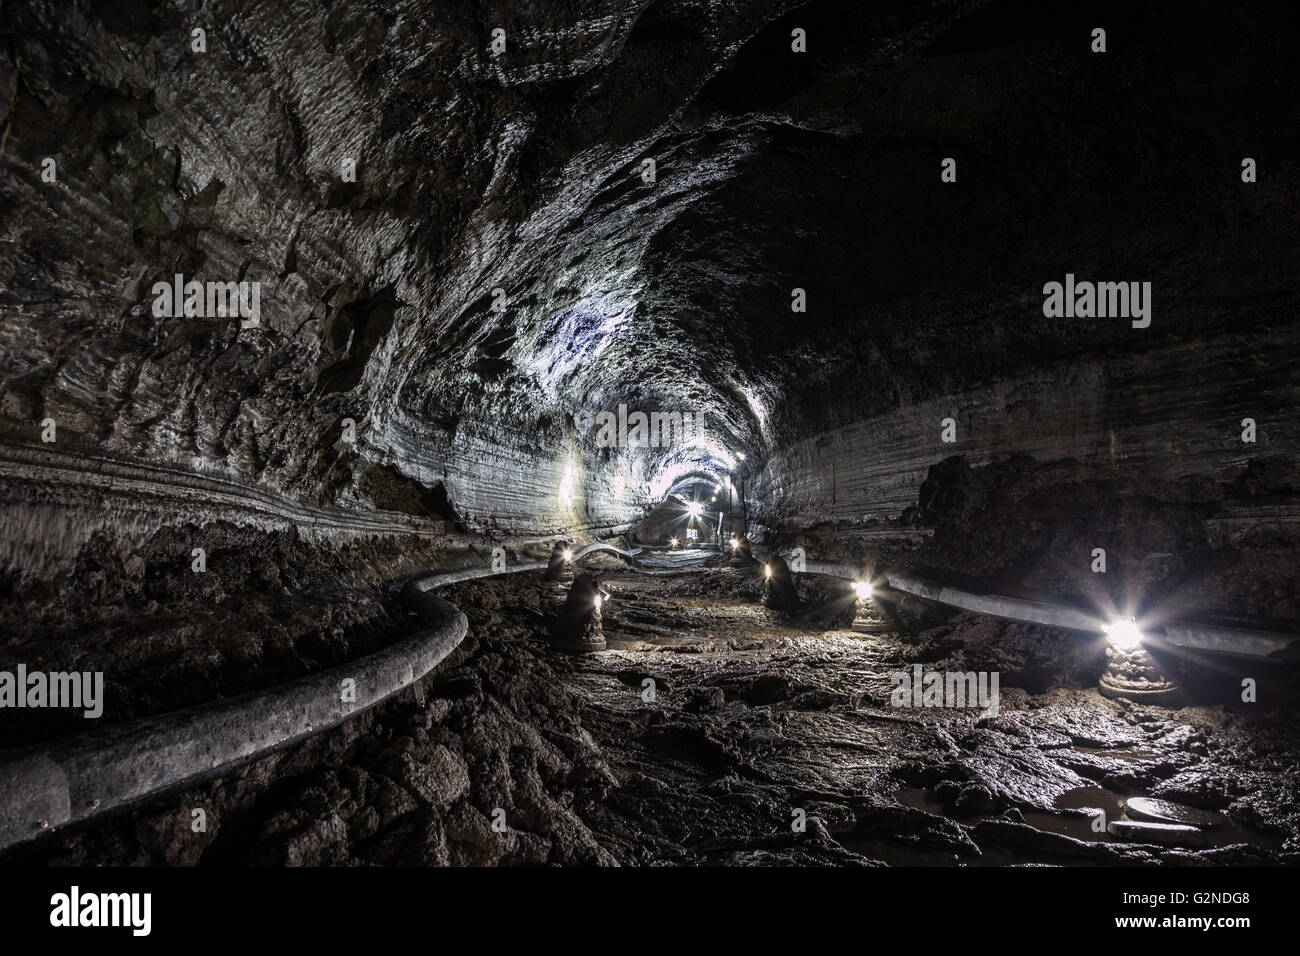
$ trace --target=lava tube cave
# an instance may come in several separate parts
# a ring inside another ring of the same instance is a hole
[[[1096,929],[1265,925],[1271,872],[1300,863],[1300,376],[1298,30],[1288,3],[778,0],[569,0],[565,2],[9,0],[3,7],[0,231],[0,873],[3,924],[169,935],[191,893],[252,909],[339,892],[380,919],[471,892],[400,875],[476,868],[595,867],[647,895],[668,889],[664,874],[743,868],[780,887],[784,870],[818,871],[819,885],[921,915],[941,890],[973,920],[1005,892],[1042,911],[1053,893],[1078,893]]]

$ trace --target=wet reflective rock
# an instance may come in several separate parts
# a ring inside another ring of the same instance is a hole
[[[1183,825],[1141,821],[1121,820],[1109,821],[1107,828],[1108,832],[1129,841],[1155,843],[1174,846],[1203,846],[1206,841],[1204,833],[1199,828]]]
[[[1168,824],[1179,824],[1205,828],[1211,828],[1223,825],[1226,821],[1222,815],[1158,799],[1145,797],[1132,797],[1125,801],[1124,810],[1126,815],[1135,819]]]
[[[1106,647],[1107,668],[1099,680],[1099,687],[1102,693],[1109,697],[1167,706],[1178,706],[1185,700],[1182,691],[1143,647],[1127,649],[1111,644]]]

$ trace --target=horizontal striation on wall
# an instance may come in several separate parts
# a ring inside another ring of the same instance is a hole
[[[385,511],[356,512],[307,506],[266,488],[170,468],[22,446],[0,445],[0,567],[42,577],[69,570],[83,546],[104,529],[127,551],[162,528],[224,521],[259,532],[293,528],[308,541],[375,536],[446,538],[446,525]]]
[[[1002,382],[912,404],[810,437],[772,455],[750,496],[771,503],[761,518],[770,526],[811,526],[825,522],[852,524],[897,518],[916,498],[930,467],[947,457],[963,454],[975,466],[1009,454],[1024,454],[1040,461],[1071,459],[1090,465],[1136,471],[1166,480],[1198,475],[1229,481],[1251,459],[1268,458],[1275,448],[1294,447],[1300,433],[1294,411],[1300,404],[1300,388],[1287,356],[1294,354],[1295,335],[1279,333],[1249,339],[1187,344],[1159,352],[1114,359],[1090,358],[1033,371]],[[1242,421],[1247,417],[1256,421],[1256,443],[1242,442]],[[956,421],[956,442],[944,443],[940,437],[947,417]]]

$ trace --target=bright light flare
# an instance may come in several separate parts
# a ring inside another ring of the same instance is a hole
[[[675,537],[670,539],[670,546],[674,548],[678,547],[679,539]]]
[[[687,502],[687,512],[690,517],[697,518],[701,516],[704,507],[702,502],[695,501]]]
[[[570,549],[565,549],[563,552],[563,559],[567,562],[571,562],[573,559],[573,551]]]
[[[1132,617],[1112,619],[1104,629],[1111,643],[1122,650],[1131,650],[1137,647],[1142,641],[1143,636],[1135,621]]]
[[[873,594],[872,586],[869,582],[861,581],[855,581],[852,586],[859,600],[865,600],[871,598]]]
[[[771,578],[771,569],[770,565],[764,564],[765,578]]]

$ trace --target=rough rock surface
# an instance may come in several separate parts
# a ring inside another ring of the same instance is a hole
[[[733,595],[743,572],[716,568],[696,580],[696,594],[683,599],[672,576],[625,573],[608,575],[607,653],[579,658],[552,651],[545,644],[546,619],[560,609],[565,588],[532,575],[455,586],[446,591],[471,617],[471,638],[422,686],[422,700],[403,699],[300,748],[86,832],[58,835],[13,859],[46,862],[338,864],[487,864],[974,865],[1020,862],[1126,865],[1300,862],[1295,712],[1206,703],[1180,710],[1110,701],[1063,675],[1052,689],[1027,688],[1015,673],[1004,671],[998,713],[892,707],[890,673],[913,668],[986,668],[995,664],[974,645],[931,634],[858,635],[808,619],[789,619]],[[1128,842],[1090,830],[1092,814],[1142,794],[1226,815],[1225,825],[1207,832],[1205,849]],[[198,835],[188,827],[193,807],[207,807],[212,828]],[[648,611],[672,633],[648,636],[635,625]],[[1035,643],[1006,624],[1003,646]]]
[[[715,13],[671,0],[628,7],[598,0],[537,6],[500,15],[460,2],[428,18],[422,3],[161,6],[30,2],[7,6],[0,84],[7,90],[1,202],[5,211],[3,437],[34,444],[45,417],[59,424],[59,447],[205,469],[321,501],[362,504],[379,471],[418,482],[409,498],[479,525],[527,530],[624,526],[690,469],[717,470],[726,447],[770,458],[751,492],[774,523],[895,516],[910,504],[928,465],[956,450],[982,459],[1013,451],[1174,474],[1217,472],[1284,452],[1299,436],[1283,410],[1297,397],[1285,357],[1297,343],[1285,298],[1300,238],[1284,198],[1298,189],[1287,97],[1252,95],[1261,82],[1295,90],[1296,70],[1277,25],[1284,3],[1247,17],[1197,4],[1205,30],[1166,39],[1156,10],[1110,11],[1117,50],[1103,58],[1088,52],[1081,3],[1039,12],[1022,3],[909,5],[907,13],[828,2],[804,6],[740,0]],[[1154,282],[1155,321],[1140,331],[1119,320],[1045,320],[1040,287],[1065,274]],[[151,283],[176,274],[263,283],[262,328],[242,331],[229,321],[155,319]],[[590,438],[592,416],[621,402],[699,413],[710,428],[700,448],[598,449]],[[1240,182],[1238,153],[1248,149],[1267,171],[1251,189]],[[1261,423],[1256,447],[1232,441],[1245,414]],[[940,188],[938,160],[960,156],[959,183]],[[358,422],[357,452],[338,448],[343,418]],[[487,43],[496,20],[509,36],[507,53],[493,57]],[[939,444],[940,419],[957,418],[957,448]],[[790,53],[791,27],[809,30],[810,53]],[[790,316],[790,288],[808,292],[808,312]],[[58,183],[39,179],[44,156],[58,160]],[[341,181],[340,162],[357,159],[357,182]],[[656,182],[640,179],[641,159],[657,159]],[[206,29],[207,52],[192,50],[192,29]]]
[[[1238,11],[1205,1],[1106,6],[1109,53],[1090,53],[1095,3],[955,0],[864,5],[843,0],[576,0],[495,7],[468,0],[189,2],[12,0],[0,10],[0,664],[105,669],[114,721],[268,684],[361,653],[410,626],[393,604],[395,582],[420,569],[517,557],[539,543],[628,533],[673,492],[734,482],[741,523],[759,549],[802,545],[810,558],[918,568],[1014,593],[1059,594],[1120,610],[1235,620],[1295,631],[1300,590],[1300,495],[1295,264],[1300,257],[1294,33],[1286,0]],[[799,581],[807,606],[787,621],[756,607],[762,570],[725,568],[726,556],[706,567],[654,566],[607,611],[608,656],[586,662],[555,659],[543,645],[556,594],[535,582],[462,587],[477,633],[423,693],[177,799],[181,821],[152,806],[32,852],[44,859],[157,862],[836,862],[1046,859],[1103,862],[1175,861],[1183,851],[1103,845],[1040,827],[1058,796],[1093,783],[1212,808],[1294,847],[1294,728],[1278,710],[1225,707],[1242,673],[1222,669],[1179,720],[1098,698],[1099,642],[899,601],[892,611],[908,632],[871,641],[845,634],[853,603],[838,583]],[[1003,673],[1009,702],[998,718],[903,719],[874,705],[890,669],[918,662]],[[1082,280],[1152,282],[1151,320],[1045,317],[1042,287],[1071,273]],[[175,277],[260,284],[260,322],[154,315],[154,284]],[[598,416],[624,407],[692,416],[700,433],[660,444],[599,441]],[[27,717],[0,730],[0,747],[32,742],[73,728]],[[204,804],[222,821],[206,837],[190,833],[187,807]],[[1194,859],[1245,863],[1270,850],[1210,847]],[[791,52],[792,29],[807,30],[808,53]],[[1242,158],[1258,162],[1258,182],[1241,181]],[[957,182],[939,180],[944,158],[957,159]],[[1199,28],[1164,30],[1171,11]]]

